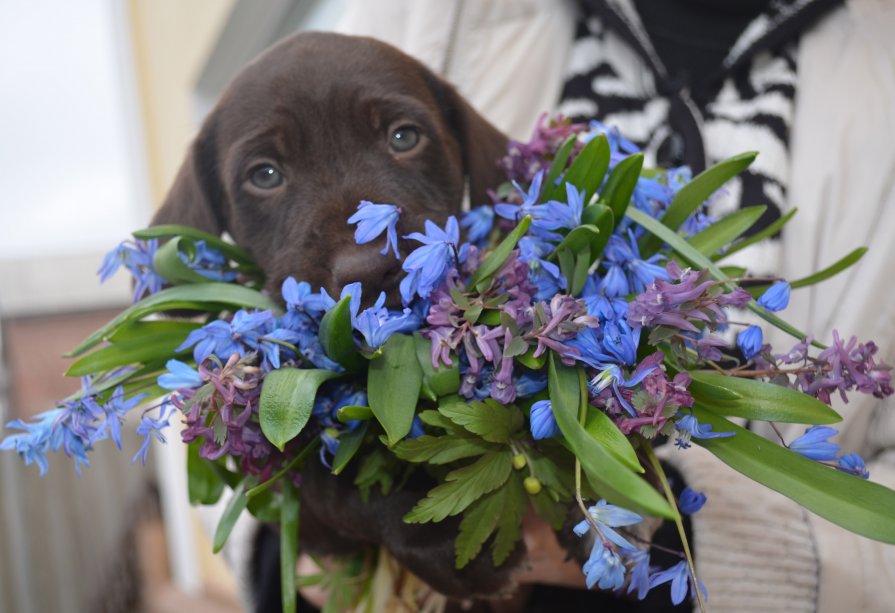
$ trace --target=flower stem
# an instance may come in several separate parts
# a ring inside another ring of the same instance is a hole
[[[318,435],[313,439],[291,460],[279,471],[269,479],[247,491],[245,495],[251,497],[258,495],[267,489],[276,481],[285,475],[320,446],[321,441]]]
[[[694,562],[679,510],[674,521],[679,533],[695,590],[699,610],[703,613],[706,611],[701,592],[697,578]],[[648,442],[644,441],[644,443],[641,447],[648,458],[652,467],[660,481],[667,500],[672,507],[677,510],[677,506],[674,495],[659,461],[652,447]]]

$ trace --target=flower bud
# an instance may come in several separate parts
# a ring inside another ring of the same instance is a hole
[[[524,468],[527,462],[525,456],[520,453],[513,456],[513,465],[516,470],[520,470]]]
[[[540,481],[534,477],[530,476],[525,479],[523,484],[526,491],[531,495],[536,495],[542,490],[542,485]]]

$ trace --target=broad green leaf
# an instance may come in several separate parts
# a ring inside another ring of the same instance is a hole
[[[386,432],[390,445],[393,445],[405,437],[410,431],[421,389],[423,373],[416,355],[415,343],[412,336],[401,334],[393,334],[382,348],[382,357],[370,361],[367,388],[368,400],[373,413]]]
[[[449,516],[458,514],[484,495],[498,488],[506,482],[512,471],[512,455],[508,450],[499,452],[489,452],[481,456],[476,462],[452,471],[446,475],[445,481],[428,492],[427,497],[420,501],[404,518],[405,523],[424,523],[432,521],[438,522]]]
[[[283,481],[280,515],[280,564],[282,604],[284,613],[296,613],[297,602],[296,581],[296,567],[298,556],[299,520],[299,493],[288,479]]]
[[[253,497],[247,496],[248,500],[247,508],[251,515],[262,522],[269,523],[278,523],[280,516],[280,497],[279,493],[270,490],[266,490]]]
[[[770,224],[762,230],[731,245],[725,252],[714,257],[713,260],[720,260],[747,247],[757,243],[778,233],[796,214],[798,209],[794,208],[780,218]]]
[[[766,210],[767,206],[753,206],[737,210],[717,221],[688,239],[690,245],[705,256],[712,256],[736,239],[757,222]]]
[[[508,443],[513,433],[520,429],[524,423],[524,417],[516,405],[503,405],[489,398],[482,402],[468,402],[456,396],[443,400],[438,409],[442,414],[471,432],[480,436],[487,441],[495,443]]]
[[[368,420],[373,418],[372,410],[367,406],[361,406],[351,405],[349,406],[341,407],[337,412],[337,419],[343,423],[354,420]]]
[[[531,223],[531,217],[526,215],[506,238],[492,251],[486,256],[479,267],[469,280],[466,286],[467,291],[472,290],[480,283],[488,279],[501,268],[518,242],[526,233]]]
[[[416,463],[425,462],[432,464],[445,464],[462,459],[479,456],[486,452],[495,450],[495,446],[475,437],[446,435],[437,437],[428,435],[424,435],[414,439],[405,439],[392,448],[393,453],[399,458],[403,460]]]
[[[576,255],[572,277],[572,281],[569,287],[569,293],[573,296],[578,296],[584,288],[588,276],[588,272],[591,262],[590,250],[588,249],[583,252]]]
[[[179,332],[185,338],[192,331],[202,325],[193,321],[173,320],[159,320],[157,321],[136,321],[117,328],[114,333],[110,335],[108,340],[113,343],[121,341],[129,341],[150,338],[159,335],[172,335]]]
[[[620,220],[629,205],[638,181],[643,162],[643,153],[637,153],[624,159],[617,164],[610,173],[600,195],[602,202],[611,209],[615,220]]]
[[[658,221],[647,214],[635,208],[629,208],[626,216],[652,234],[668,244],[675,251],[696,268],[710,271],[713,277],[718,280],[727,281],[728,279],[717,265],[695,249],[681,237]],[[752,302],[746,306],[750,310],[773,325],[800,340],[804,339],[807,335],[785,321]],[[815,346],[824,347],[818,343],[814,342]]]
[[[269,298],[258,291],[245,287],[228,283],[211,282],[167,288],[142,300],[128,308],[92,334],[64,357],[74,357],[83,353],[109,337],[123,324],[138,320],[148,315],[167,310],[182,310],[212,311],[232,307],[279,311],[279,306]]]
[[[556,248],[555,252],[565,248],[575,255],[585,250],[589,250],[591,243],[596,240],[600,232],[598,228],[593,225],[583,224],[571,230],[563,239]]]
[[[694,443],[704,447],[738,472],[788,497],[816,514],[853,532],[878,541],[895,544],[895,522],[892,517],[895,506],[895,492],[878,484],[841,472],[808,459],[763,438],[706,409],[695,407],[693,412],[700,423],[711,425],[715,431],[734,431],[733,437],[709,439],[693,439]]]
[[[349,370],[355,370],[361,367],[363,360],[360,356],[354,342],[353,329],[351,322],[350,305],[351,296],[345,296],[330,310],[322,318],[319,331],[319,340],[327,356]]]
[[[492,548],[492,561],[495,567],[499,566],[505,562],[512,552],[516,544],[522,537],[521,523],[527,509],[527,497],[519,478],[511,478],[504,487],[505,493],[503,497],[503,509],[498,522],[497,531]],[[546,495],[543,491],[538,496]]]
[[[854,250],[844,257],[832,265],[824,269],[806,277],[791,282],[790,285],[793,289],[813,285],[829,278],[850,267],[859,261],[868,250],[866,247],[861,247]]]
[[[235,524],[242,512],[246,509],[249,499],[245,494],[246,487],[252,485],[242,482],[237,485],[222,514],[216,528],[213,539],[213,553],[219,553],[225,544]],[[257,482],[257,478],[252,478],[252,482]]]
[[[505,492],[510,482],[503,487],[475,502],[467,509],[459,526],[459,531],[455,541],[455,564],[457,569],[462,569],[479,554],[483,545],[496,529],[503,511]]]
[[[341,376],[337,372],[318,369],[283,368],[278,370],[274,370],[267,374],[264,380],[259,403],[259,419],[262,431],[266,438],[281,451],[285,448],[286,443],[296,437],[306,425],[312,412],[317,391],[321,384],[328,380]]]
[[[566,166],[566,164],[574,148],[578,138],[577,133],[566,138],[556,153],[542,185],[545,193],[550,192],[555,188],[557,180],[562,174]]]
[[[153,258],[153,267],[158,274],[169,283],[174,285],[212,282],[208,278],[191,269],[180,257],[181,245],[186,240],[180,237],[176,237],[161,245],[157,250]]]
[[[168,331],[160,330],[152,336],[118,341],[83,356],[70,365],[65,376],[81,376],[97,373],[121,366],[137,364],[145,364],[155,361],[161,361],[191,353],[189,349],[175,353],[175,349],[182,344],[191,330],[197,328],[199,324],[190,324],[190,327],[179,328]]]
[[[455,357],[453,365],[449,366],[440,363],[437,368],[432,365],[432,342],[424,338],[418,333],[414,333],[413,336],[417,358],[422,371],[424,380],[436,397],[457,393],[460,386],[460,379],[458,361]]]
[[[588,202],[601,185],[610,162],[610,149],[606,135],[600,134],[589,141],[583,148],[565,174],[560,185],[549,185],[545,191],[542,201],[555,200],[565,201],[567,196],[565,184],[568,183],[585,192],[584,203]]]
[[[589,434],[578,421],[579,410],[582,399],[578,370],[561,364],[551,352],[548,370],[548,387],[554,413],[558,425],[590,481],[603,497],[612,502],[633,510],[639,510],[648,514],[674,519],[676,513],[659,493]]]
[[[600,203],[596,203],[585,207],[582,216],[582,221],[593,224],[598,229],[599,233],[590,244],[590,257],[589,262],[592,263],[602,256],[605,247],[615,227],[617,218],[610,208]]]
[[[586,431],[597,443],[630,469],[640,473],[644,472],[634,449],[627,438],[604,412],[590,405],[587,411],[584,427]]]
[[[195,442],[187,445],[187,461],[188,495],[191,505],[206,505],[215,504],[220,498],[225,486],[224,481],[220,478],[211,461],[198,455],[202,442]]]
[[[169,224],[149,227],[132,233],[135,238],[146,240],[154,238],[169,238],[181,236],[196,240],[204,240],[207,246],[217,249],[229,258],[242,263],[254,264],[254,259],[247,251],[231,243],[225,242],[218,236],[187,226]]]
[[[757,420],[817,425],[834,423],[842,420],[841,416],[826,404],[811,396],[790,388],[770,383],[742,378],[702,372],[691,372],[692,382],[687,389],[699,404],[721,415],[738,417]]]
[[[729,180],[747,168],[757,156],[757,152],[747,152],[727,159],[707,169],[695,177],[678,192],[672,201],[661,220],[662,224],[671,230],[676,231],[692,213],[716,191]],[[652,236],[645,236],[641,243],[641,252],[645,257],[653,254],[661,245],[660,237]]]
[[[332,473],[336,475],[340,474],[359,450],[367,433],[369,422],[366,421],[352,431],[344,431],[339,436],[339,446],[332,463]]]
[[[543,353],[537,357],[533,355],[536,349],[537,348],[533,348],[524,354],[517,356],[516,359],[522,365],[533,370],[541,370],[546,363],[546,354]]]

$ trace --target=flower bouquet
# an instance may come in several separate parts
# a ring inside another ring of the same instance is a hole
[[[643,156],[623,137],[599,124],[577,125],[560,119],[540,124],[531,143],[513,143],[503,163],[510,181],[493,192],[494,203],[408,235],[399,244],[396,228],[402,210],[392,205],[363,202],[347,223],[356,224],[356,243],[386,240],[381,257],[398,257],[405,272],[398,297],[370,297],[370,289],[351,283],[336,297],[289,277],[279,297],[263,293],[263,275],[246,250],[192,228],[164,225],[141,230],[107,256],[99,272],[103,280],[123,265],[135,276],[134,304],[73,349],[69,375],[82,377],[83,389],[31,423],[11,422],[16,432],[0,443],[46,471],[45,452],[63,450],[81,470],[94,443],[111,437],[117,444],[127,415],[141,408],[136,430],[146,441],[135,458],[145,460],[150,438],[159,437],[176,412],[185,425],[191,501],[207,505],[233,489],[213,540],[219,551],[243,511],[281,527],[284,609],[294,612],[302,471],[308,462],[321,462],[337,475],[351,466],[362,497],[377,489],[385,496],[415,470],[426,471],[434,486],[403,519],[408,523],[427,523],[462,514],[455,545],[457,569],[486,554],[497,567],[506,561],[522,536],[521,521],[530,508],[558,531],[572,506],[580,509],[574,533],[589,540],[583,583],[644,596],[651,588],[669,582],[675,604],[690,594],[703,607],[706,589],[698,582],[680,517],[705,503],[705,496],[689,490],[675,497],[653,449],[657,442],[703,446],[728,465],[844,528],[895,544],[895,492],[867,481],[863,460],[828,441],[840,416],[829,406],[832,393],[892,394],[890,368],[876,359],[877,346],[835,336],[827,347],[775,315],[787,305],[791,289],[821,281],[858,261],[861,249],[805,280],[758,279],[722,260],[778,231],[792,215],[746,236],[765,208],[747,207],[716,220],[707,215],[706,200],[754,159],[753,153],[733,157],[692,178],[686,169],[643,169]],[[649,544],[629,529],[646,515],[675,521],[684,543],[679,563],[663,570],[650,565]],[[805,436],[773,445],[729,418],[807,424]],[[738,322],[749,313],[791,334],[794,346],[776,351],[763,342],[761,326]],[[354,565],[357,590],[337,607],[372,603],[372,570]],[[157,317],[173,311],[193,318]]]

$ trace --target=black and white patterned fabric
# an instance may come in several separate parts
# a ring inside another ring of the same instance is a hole
[[[718,57],[723,59],[713,72],[689,76],[671,75],[644,25],[634,0],[580,0],[581,12],[559,111],[577,120],[595,119],[614,127],[644,150],[647,165],[689,165],[695,174],[708,166],[744,151],[755,150],[761,152],[753,164],[709,204],[709,215],[723,215],[742,205],[764,204],[769,208],[751,231],[756,232],[779,218],[786,198],[789,132],[796,93],[798,36],[818,18],[839,4],[841,0],[773,0],[743,23],[743,30]],[[774,241],[741,252],[731,264],[744,263],[755,273],[770,273],[778,267],[779,249]],[[679,35],[690,36],[690,44],[698,43],[699,31],[683,32]],[[678,0],[678,4],[696,4],[695,0]]]

